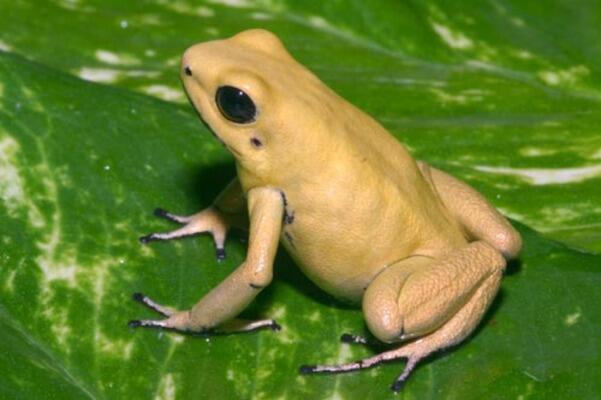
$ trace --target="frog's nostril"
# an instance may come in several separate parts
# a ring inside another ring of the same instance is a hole
[[[192,76],[192,70],[188,67],[190,66],[185,66],[184,70],[186,75],[191,76]]]

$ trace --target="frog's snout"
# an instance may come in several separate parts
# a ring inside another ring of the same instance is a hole
[[[192,53],[192,48],[185,50],[181,60],[181,64],[182,72],[187,76],[192,76],[193,74],[194,54],[190,54]]]

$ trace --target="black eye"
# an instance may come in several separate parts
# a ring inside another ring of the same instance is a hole
[[[238,123],[248,123],[255,120],[256,112],[256,106],[248,95],[243,91],[237,88],[230,86],[222,86],[217,89],[215,100],[220,111],[226,119]]]

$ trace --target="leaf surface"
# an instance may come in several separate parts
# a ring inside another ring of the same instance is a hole
[[[133,292],[142,291],[174,307],[187,308],[244,260],[246,244],[236,236],[227,241],[228,260],[218,265],[210,238],[204,237],[141,247],[138,235],[171,227],[150,214],[155,206],[189,214],[206,205],[234,174],[231,156],[212,138],[185,100],[176,78],[180,53],[190,44],[261,25],[278,33],[295,56],[347,99],[373,115],[419,157],[470,182],[510,216],[543,232],[546,237],[517,222],[526,242],[521,261],[510,266],[501,294],[471,340],[420,365],[399,398],[600,398],[599,309],[600,255],[547,239],[559,239],[583,249],[600,250],[600,184],[599,43],[594,34],[600,17],[598,2],[558,3],[547,7],[515,2],[466,3],[430,5],[390,2],[233,2],[194,4],[183,2],[144,3],[64,1],[54,3],[18,2],[2,4],[0,44],[12,53],[0,53],[0,199],[0,398],[200,398],[210,394],[220,398],[384,398],[391,395],[388,386],[404,367],[399,361],[362,373],[333,376],[298,376],[299,364],[348,361],[373,354],[373,350],[338,343],[342,332],[366,333],[360,312],[337,303],[314,287],[280,250],[274,282],[245,313],[248,317],[273,316],[285,327],[281,332],[207,338],[127,328],[128,319],[155,316],[129,299]],[[104,86],[86,82],[70,75],[103,80]]]

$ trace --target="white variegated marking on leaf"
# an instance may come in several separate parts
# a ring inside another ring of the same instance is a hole
[[[440,102],[445,103],[454,104],[458,104],[462,105],[468,103],[469,99],[467,95],[461,94],[451,94],[436,88],[432,88],[428,90],[436,96]]]
[[[250,8],[255,6],[255,5],[252,1],[246,0],[208,0],[209,3],[217,4],[234,8]]]
[[[185,337],[186,336],[174,334],[176,335],[171,335],[170,334],[169,339],[173,344],[178,345],[183,344],[185,341]],[[208,339],[207,342],[211,341],[209,340],[211,339],[207,337],[206,339]]]
[[[97,327],[94,332],[94,344],[97,355],[100,354],[125,361],[128,361],[131,357],[134,346],[134,340],[128,340],[110,338],[103,334],[101,330]]]
[[[510,209],[504,207],[496,206],[497,209],[505,216],[518,221],[522,222],[529,221],[529,217],[516,211],[514,211]]]
[[[290,328],[287,328],[275,333],[274,338],[279,342],[285,344],[290,344],[295,343],[298,339],[298,334]],[[286,307],[282,305],[276,305],[269,313],[269,317],[273,319],[282,326],[286,326]]]
[[[571,183],[579,182],[601,176],[601,165],[595,165],[583,167],[550,169],[540,168],[521,168],[499,167],[479,165],[473,167],[479,171],[505,175],[509,175],[517,177],[525,181],[535,185],[545,185]]]
[[[105,50],[96,50],[95,55],[96,59],[100,61],[108,64],[112,64],[116,65],[121,64],[121,60],[119,56],[115,53]]]
[[[95,53],[95,58],[100,61],[107,64],[114,65],[128,65],[128,66],[140,64],[140,60],[136,57],[132,55],[126,54],[119,54],[106,50],[102,49],[98,49]]]
[[[279,320],[283,320],[285,318],[286,312],[286,307],[283,305],[278,305],[271,311],[270,316],[273,319]]]
[[[512,17],[510,20],[510,22],[516,26],[521,27],[525,26],[525,21],[520,18],[516,17]]]
[[[148,70],[141,70],[137,69],[135,70],[131,70],[127,71],[126,70],[124,74],[129,77],[135,77],[154,78],[159,77],[161,73],[160,71]]]
[[[528,60],[534,58],[534,55],[528,51],[526,50],[521,49],[513,52],[513,53],[516,57],[521,59]]]
[[[318,310],[314,310],[309,316],[308,319],[313,322],[319,322],[321,319],[321,314]]]
[[[443,87],[447,86],[447,83],[443,81],[432,80],[426,79],[418,79],[399,77],[393,77],[379,76],[374,78],[374,82],[389,84],[394,84],[402,86],[424,86],[439,87]]]
[[[343,400],[345,399],[342,395],[338,390],[338,388],[336,388],[336,389],[330,398],[332,400]]]
[[[577,323],[579,320],[581,316],[581,314],[580,310],[578,310],[575,312],[567,315],[564,320],[564,324],[567,326],[571,326]]]
[[[212,9],[208,7],[204,6],[199,6],[194,9],[194,13],[199,16],[204,17],[212,17],[215,15],[215,11]]]
[[[561,224],[568,222],[577,218],[586,213],[588,204],[584,206],[585,210],[578,210],[576,203],[571,205],[572,208],[558,207],[544,207],[540,209],[540,213],[544,220],[548,221],[554,225]]]
[[[4,284],[4,288],[7,292],[11,293],[14,291],[14,287],[13,283],[16,276],[18,272],[21,268],[23,264],[24,260],[25,259],[22,259],[17,266],[10,271],[7,275]],[[5,265],[8,263],[4,263]]]
[[[82,266],[78,260],[77,253],[77,248],[75,244],[65,242],[62,230],[63,219],[62,208],[59,202],[59,192],[58,183],[62,179],[57,174],[58,169],[51,169],[47,161],[44,147],[39,140],[37,148],[41,158],[41,162],[31,168],[36,178],[37,182],[41,184],[36,192],[27,194],[27,200],[25,204],[28,216],[34,215],[39,220],[32,224],[41,237],[35,244],[40,253],[35,257],[36,264],[42,273],[40,284],[41,293],[39,307],[40,312],[48,321],[52,332],[58,344],[66,347],[71,336],[71,329],[66,307],[56,305],[55,290],[53,283],[58,281],[64,283],[72,290],[77,290],[82,287],[87,287],[93,291],[93,301],[96,308],[95,319],[97,318],[105,290],[105,281],[108,276],[110,266],[118,266],[118,258],[112,259],[104,255],[99,261],[93,261],[88,265]],[[99,335],[98,321],[95,320],[96,337],[100,340],[95,344],[101,348],[108,349],[118,346],[118,351],[123,354],[127,354],[128,343],[112,343],[108,340],[102,341]],[[44,203],[44,212],[40,212],[38,205],[39,201]],[[60,173],[65,174],[66,170]]]
[[[23,182],[17,167],[17,154],[20,149],[19,144],[10,136],[0,136],[0,198],[4,204],[10,217],[14,218],[18,217],[19,212],[24,202],[24,197]]]
[[[273,18],[272,15],[266,13],[260,12],[256,12],[251,14],[251,18],[255,20],[270,20]]]
[[[179,89],[169,87],[164,85],[160,85],[156,84],[156,85],[145,86],[141,88],[145,93],[158,97],[164,100],[171,101],[178,100],[183,101],[185,98],[181,90]]]
[[[182,1],[160,0],[159,3],[164,6],[168,9],[177,13],[196,16],[208,18],[209,17],[213,17],[215,14],[214,10],[206,6],[194,6]]]
[[[293,344],[298,342],[299,338],[298,334],[289,327],[287,327],[280,331],[275,333],[275,339],[282,344],[287,345]],[[280,320],[275,319],[279,324],[285,326],[285,324],[281,323]]]
[[[535,157],[546,156],[555,154],[559,150],[555,149],[548,148],[530,147],[524,147],[520,149],[519,148],[519,153],[524,156],[529,157]]]
[[[49,283],[57,280],[64,281],[72,288],[76,286],[76,277],[78,266],[75,262],[75,259],[68,260],[63,257],[60,261],[49,259],[45,257],[41,257],[37,259],[37,263],[43,273],[45,283],[44,288],[47,292],[50,290],[48,285]]]
[[[535,375],[526,370],[523,370],[522,372],[524,375],[537,382],[543,382],[543,380]]]
[[[117,82],[122,74],[122,72],[118,70],[114,69],[100,68],[84,67],[76,72],[79,77],[85,80],[96,82],[107,83],[113,83]]]
[[[36,243],[40,253],[36,261],[43,273],[43,291],[47,293],[49,283],[55,280],[62,280],[67,282],[69,286],[74,287],[76,283],[75,276],[77,268],[77,263],[74,247],[68,251],[57,251],[62,238],[61,226],[62,220],[62,215],[61,208],[58,202],[58,188],[49,166],[45,161],[35,167],[37,177],[39,181],[43,183],[42,198],[51,205],[45,209],[51,212],[50,217],[42,216],[45,220],[45,232],[44,239]]]
[[[270,368],[259,368],[255,370],[255,375],[256,379],[260,380],[264,380],[269,379],[273,372]],[[277,351],[270,351],[268,355],[270,359],[275,359],[277,356]]]
[[[0,40],[0,50],[5,51],[10,51],[12,50],[12,46],[11,46],[7,43],[1,39]]]
[[[176,398],[176,386],[174,377],[172,373],[167,373],[161,377],[159,384],[159,390],[155,397],[155,400],[172,400]]]
[[[155,27],[159,27],[165,23],[162,20],[160,15],[154,14],[144,14],[137,17],[136,20],[139,24],[149,26]]]
[[[209,35],[214,36],[218,36],[219,34],[219,30],[217,28],[213,27],[207,27],[207,28],[203,30]]]
[[[341,343],[339,347],[339,350],[338,357],[336,361],[337,364],[342,364],[351,361],[351,360],[353,356],[352,347],[350,344],[346,343]]]
[[[164,63],[168,67],[178,66],[179,65],[181,61],[181,57],[180,56],[177,56],[173,57],[166,59]]]
[[[68,316],[68,309],[59,307],[55,308],[45,304],[42,302],[41,308],[41,313],[44,318],[50,322],[50,330],[57,344],[68,353],[71,349],[68,345],[68,341],[72,336],[71,324],[70,324]]]
[[[153,248],[151,247],[153,246],[139,246],[139,253],[142,257],[147,258],[153,258],[155,257],[155,253]]]
[[[39,208],[31,197],[25,196],[24,181],[18,167],[19,161],[17,156],[20,150],[19,144],[10,136],[4,136],[0,135],[0,198],[3,202],[7,210],[9,216],[15,218],[19,217],[21,210],[26,209],[27,219],[32,227],[40,229],[46,227],[46,222]],[[37,108],[42,106],[37,102],[32,100],[32,106]],[[44,181],[45,184],[49,183]]]
[[[85,273],[82,267],[81,275],[88,281],[91,279],[91,285],[93,292],[93,303],[95,310],[93,319],[94,327],[94,345],[97,353],[103,353],[126,360],[131,356],[131,351],[133,347],[133,341],[119,340],[112,340],[105,336],[102,332],[99,319],[106,291],[106,281],[110,274],[110,268],[117,265],[117,259],[104,258],[103,260],[95,264],[93,268],[86,268]]]
[[[67,10],[73,11],[84,12],[95,12],[96,10],[95,8],[89,5],[85,5],[79,0],[59,0],[58,3],[59,6]]]
[[[590,74],[590,70],[586,66],[582,65],[577,65],[564,70],[550,70],[540,71],[538,74],[539,78],[547,84],[551,86],[564,85],[573,85],[579,82],[583,78]]]
[[[430,21],[431,26],[434,30],[445,43],[450,47],[456,49],[465,50],[473,48],[474,44],[472,40],[464,34],[460,32],[454,31],[449,27],[442,24],[434,21]]]
[[[341,343],[339,347],[338,356],[334,364],[344,364],[351,361],[353,357],[352,349],[350,344],[346,343]],[[340,400],[345,399],[340,392],[340,377],[338,376],[335,380],[332,394],[331,399],[336,400]]]
[[[311,25],[315,27],[328,29],[332,29],[332,25],[326,20],[323,17],[314,15],[309,17],[308,20]]]

